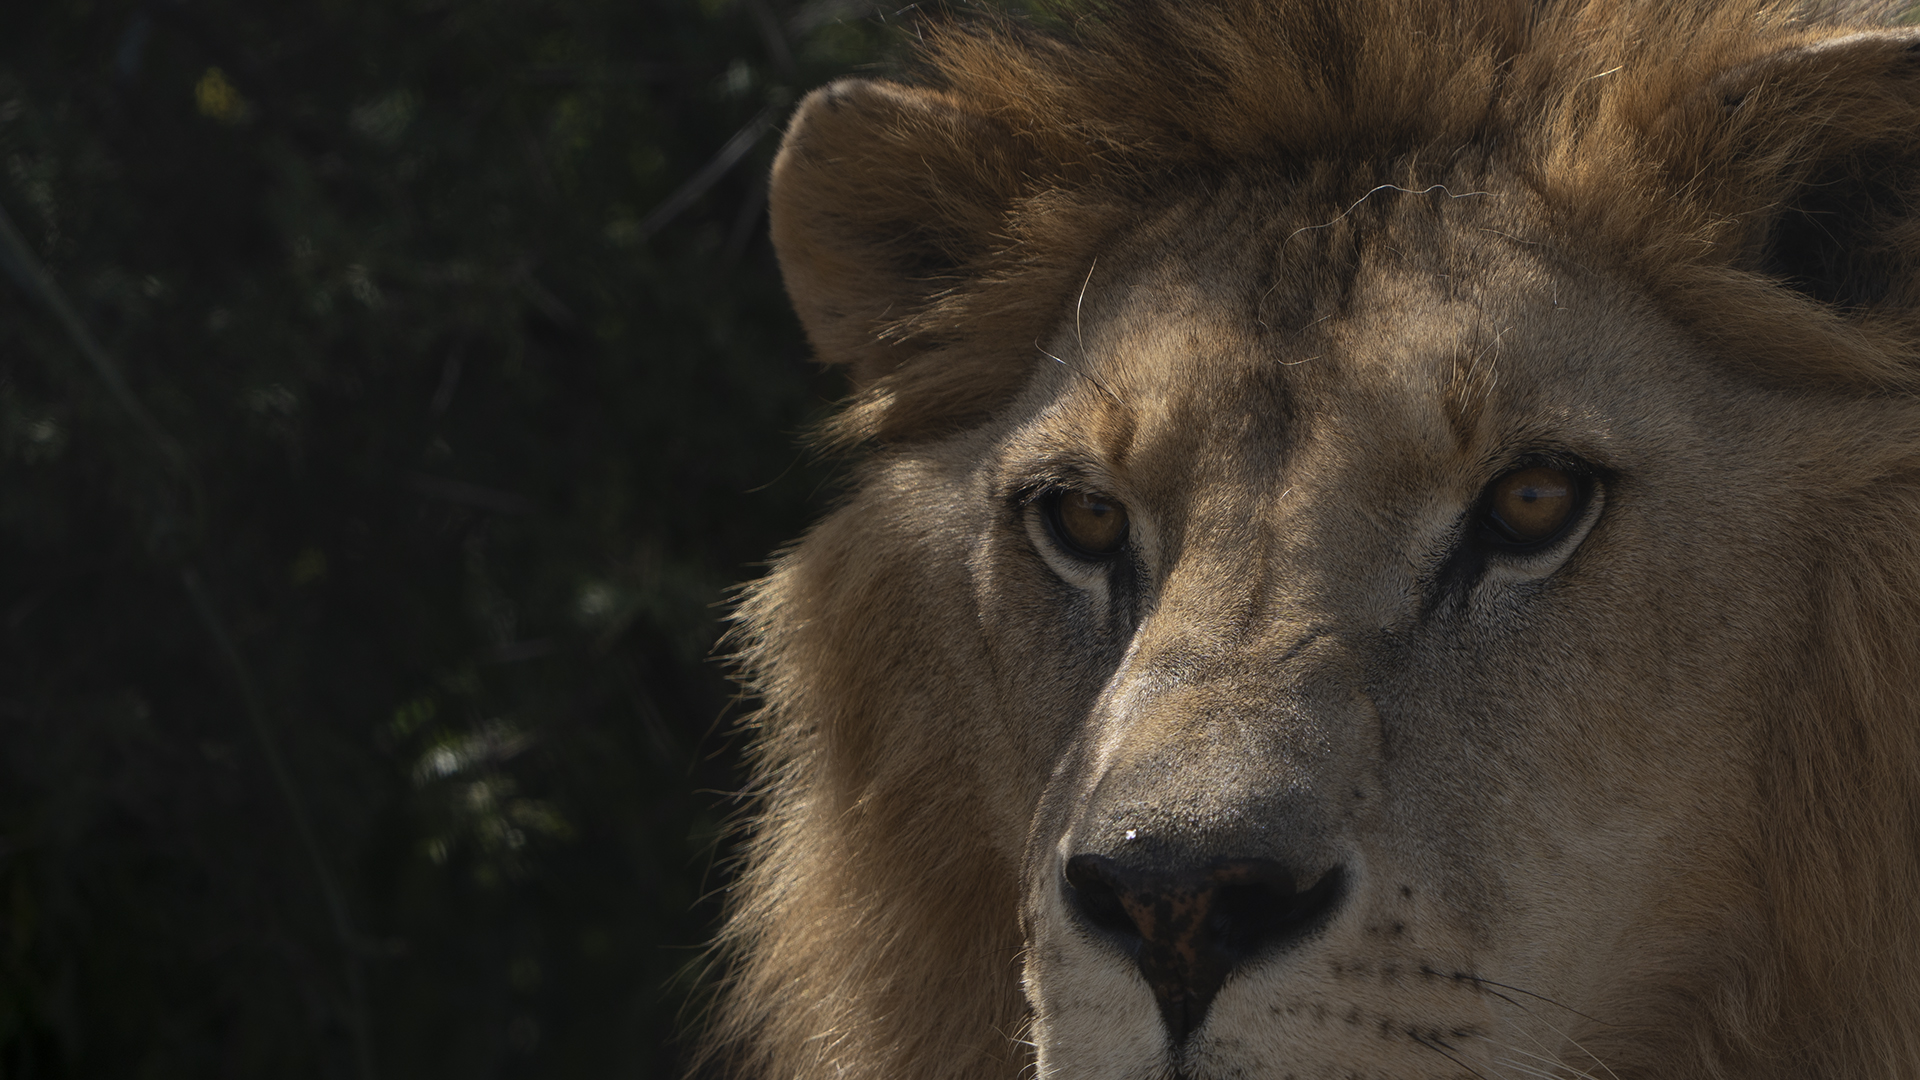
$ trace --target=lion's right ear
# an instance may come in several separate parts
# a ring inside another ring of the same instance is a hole
[[[1030,155],[1011,133],[987,117],[968,111],[939,91],[880,81],[847,79],[813,92],[799,106],[774,164],[770,194],[771,230],[787,289],[809,337],[822,360],[849,365],[856,385],[864,389],[922,347],[898,330],[900,324],[962,278],[967,267],[987,254],[1019,192]]]
[[[1732,246],[1737,263],[1854,318],[1914,311],[1920,304],[1920,30],[1902,29],[1863,32],[1776,52],[1717,77],[1708,86],[1701,115],[1712,118],[1710,126],[1689,132],[1695,151],[1721,159],[1684,167],[1683,175],[1705,178],[1722,169],[1745,200],[1728,218],[1746,223],[1747,235]]]

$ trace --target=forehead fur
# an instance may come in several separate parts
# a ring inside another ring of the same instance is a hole
[[[1062,30],[1047,31],[1010,16],[974,18],[930,26],[916,55],[915,79],[979,125],[965,150],[935,155],[920,134],[891,132],[902,159],[892,185],[863,198],[903,200],[895,216],[926,246],[909,272],[924,287],[889,304],[872,329],[904,358],[841,420],[840,436],[857,439],[966,420],[1025,381],[1021,364],[983,371],[955,351],[1028,357],[1071,299],[1103,241],[1139,218],[1141,207],[1199,198],[1234,176],[1322,198],[1333,214],[1376,184],[1415,190],[1496,174],[1522,187],[1546,211],[1532,238],[1591,268],[1598,262],[1646,285],[1684,326],[1763,362],[1772,357],[1798,377],[1813,372],[1883,385],[1909,382],[1913,297],[1876,295],[1852,317],[1764,279],[1765,223],[1801,190],[1891,170],[1884,144],[1912,144],[1910,90],[1834,72],[1807,78],[1823,46],[1872,11],[1845,16],[1767,0],[1706,4],[1680,0],[1147,0],[1083,5]],[[1910,229],[1874,244],[1920,248]]]

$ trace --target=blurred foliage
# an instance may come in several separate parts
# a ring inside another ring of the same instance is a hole
[[[0,264],[0,764],[0,1077],[668,1077],[681,1050],[672,1041],[714,914],[712,861],[735,778],[725,720],[730,689],[711,654],[728,586],[801,530],[825,478],[794,441],[841,387],[810,365],[764,238],[765,175],[780,122],[801,90],[873,61],[892,34],[892,10],[853,0],[321,0],[285,5],[222,0],[23,0],[0,11],[0,201],[22,244]],[[88,356],[89,336],[132,391],[119,397]]]

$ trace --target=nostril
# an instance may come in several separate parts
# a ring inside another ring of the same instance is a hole
[[[1208,921],[1216,947],[1229,954],[1238,957],[1254,951],[1291,909],[1294,892],[1290,875],[1282,875],[1283,880],[1274,881],[1262,880],[1238,881],[1221,885],[1215,893]]]
[[[1344,888],[1344,873],[1337,866],[1304,892],[1297,889],[1294,875],[1278,864],[1258,859],[1220,865],[1213,873],[1216,885],[1208,920],[1214,947],[1234,964],[1266,946],[1293,939],[1318,927],[1338,903]]]
[[[1140,938],[1140,931],[1127,911],[1118,886],[1118,876],[1111,860],[1101,856],[1084,854],[1068,859],[1065,869],[1067,900],[1091,926],[1122,937],[1131,944]]]

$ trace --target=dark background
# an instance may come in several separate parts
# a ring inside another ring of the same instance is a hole
[[[765,240],[765,176],[782,121],[801,92],[894,50],[902,13],[861,0],[12,0],[0,11],[0,378],[0,1077],[670,1077],[680,1070],[723,876],[742,713],[716,651],[728,593],[828,500],[832,470],[798,445],[844,386],[811,364]]]

